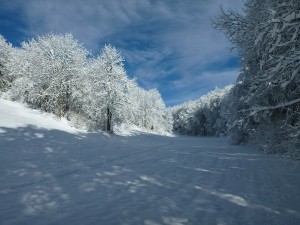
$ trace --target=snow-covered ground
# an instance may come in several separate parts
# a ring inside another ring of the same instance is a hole
[[[27,224],[34,225],[53,224],[70,225],[81,224],[166,225],[198,224],[235,225],[239,224],[268,225],[300,225],[300,161],[285,159],[272,155],[267,155],[250,148],[229,145],[226,138],[169,137],[130,131],[131,136],[119,136],[102,133],[93,133],[81,132],[69,126],[67,121],[57,121],[54,117],[28,109],[19,104],[0,99],[0,225]]]

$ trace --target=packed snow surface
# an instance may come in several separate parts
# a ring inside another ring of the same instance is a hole
[[[232,224],[251,225],[270,224],[287,225],[300,224],[300,161],[281,158],[273,155],[266,155],[253,149],[239,146],[231,146],[226,138],[173,137],[161,136],[136,131],[128,132],[128,136],[111,135],[99,132],[89,133],[79,131],[68,125],[67,121],[59,121],[52,116],[28,109],[22,105],[0,99],[0,225],[19,224],[42,225],[47,224],[72,225],[76,224],[135,225],[165,225],[202,224],[227,225]]]

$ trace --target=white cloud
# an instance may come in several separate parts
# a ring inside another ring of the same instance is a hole
[[[124,55],[127,62],[131,67],[131,75],[136,76],[145,87],[150,88],[156,87],[161,90],[164,88],[169,90],[182,91],[181,85],[188,84],[187,88],[196,89],[199,84],[213,88],[215,84],[204,74],[210,74],[207,64],[226,64],[229,58],[236,57],[236,53],[229,53],[227,47],[230,46],[223,34],[213,29],[210,19],[217,15],[221,3],[225,9],[230,8],[240,10],[243,3],[241,0],[188,0],[184,1],[176,0],[157,1],[153,0],[84,0],[29,0],[25,1],[11,0],[5,3],[3,7],[10,10],[16,8],[21,11],[24,22],[27,26],[26,35],[30,37],[37,35],[42,35],[49,32],[70,33],[77,39],[95,53],[99,52],[104,43],[109,42],[117,47]],[[228,83],[226,79],[215,79],[222,84]],[[166,83],[168,79],[173,81]],[[225,72],[228,68],[224,68]]]
[[[57,32],[64,33],[69,32],[90,48],[98,48],[99,41],[110,35],[112,35],[140,20],[139,13],[140,9],[147,8],[149,4],[148,1],[131,0],[123,1],[107,1],[87,0],[83,1],[79,0],[54,0],[50,1],[44,0],[28,0],[19,2],[18,7],[22,9],[25,22],[28,27],[27,31],[29,36],[39,35],[49,32]],[[13,3],[17,0],[12,0],[11,5],[16,5]]]
[[[232,69],[224,71],[220,71],[214,72],[216,71],[206,71],[201,74],[197,76],[191,75],[180,80],[177,80],[173,82],[174,86],[175,87],[179,89],[187,89],[195,84],[199,84],[199,86],[204,85],[206,85],[212,87],[217,87],[222,88],[226,85],[234,83],[239,73],[239,68],[234,68],[236,69]],[[189,79],[184,79],[187,78]]]
[[[183,79],[174,81],[173,84],[174,89],[177,89],[179,94],[175,94],[165,102],[169,105],[175,105],[190,100],[194,100],[199,98],[199,97],[216,88],[223,88],[230,84],[234,84],[238,75],[240,72],[239,68],[236,68],[223,71],[206,71],[201,74],[197,76],[188,76]]]

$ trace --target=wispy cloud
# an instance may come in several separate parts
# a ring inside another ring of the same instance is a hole
[[[221,3],[225,8],[241,9],[242,1],[238,0],[188,0],[184,1],[178,0],[168,0],[164,1],[152,0],[84,0],[28,0],[24,1],[10,0],[3,3],[2,10],[16,10],[26,26],[26,30],[23,31],[24,36],[31,37],[51,32],[64,33],[70,32],[91,51],[97,54],[104,43],[110,43],[116,46],[124,55],[129,75],[137,77],[140,83],[147,88],[158,88],[169,99],[172,93],[185,93],[180,85],[189,84],[184,87],[195,91],[195,95],[200,95],[201,91],[198,87],[206,86],[212,88],[216,85],[209,80],[218,80],[221,86],[232,80],[218,79],[217,76],[231,69],[232,65],[228,64],[228,60],[236,57],[236,53],[229,53],[227,47],[230,45],[222,34],[212,28],[210,18],[216,17]],[[205,78],[206,74],[211,74]]]
[[[175,105],[189,100],[193,100],[197,99],[201,95],[203,95],[212,90],[216,88],[223,88],[230,84],[234,84],[238,75],[241,71],[237,68],[232,68],[234,69],[219,71],[221,72],[211,71],[206,71],[201,74],[197,76],[192,76],[185,79],[177,80],[173,82],[173,86],[180,91],[169,97],[166,103],[169,105]]]

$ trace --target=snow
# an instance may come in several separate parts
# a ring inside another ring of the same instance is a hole
[[[3,99],[0,99],[0,127],[15,128],[27,126],[27,125],[36,126],[36,127],[51,130],[56,129],[62,131],[64,131],[73,133],[80,132],[74,128],[69,125],[67,120],[63,118],[59,121],[54,115],[45,113],[41,113],[39,110],[35,110],[29,109],[26,106],[19,103]]]
[[[300,166],[299,161],[281,158],[277,156],[264,154],[251,148],[229,145],[227,138],[206,138],[179,136],[175,137],[161,136],[138,131],[126,133],[122,131],[123,136],[100,133],[81,132],[68,125],[67,121],[58,121],[52,116],[28,109],[22,105],[4,100],[0,100],[0,221],[0,225],[35,224],[60,224],[64,225],[83,224],[165,225],[208,224],[226,225],[233,224],[253,225],[264,224],[300,224]]]
[[[144,134],[148,134],[161,135],[171,137],[175,137],[175,135],[171,133],[167,132],[163,130],[154,131],[150,131],[147,129],[135,126],[135,125],[130,124],[126,124],[122,123],[124,124],[116,125],[114,127],[114,133],[118,135],[119,136],[132,136]]]

